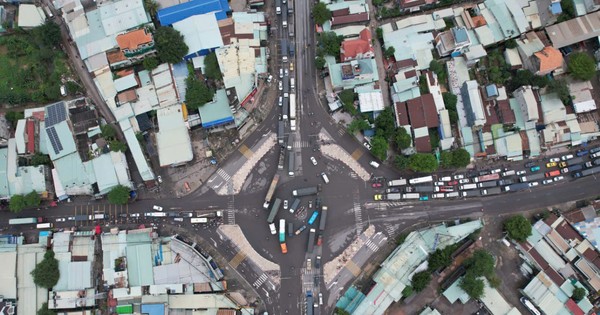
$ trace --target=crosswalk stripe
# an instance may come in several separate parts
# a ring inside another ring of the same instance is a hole
[[[263,273],[253,284],[253,286],[257,288],[261,286],[267,279],[268,278],[266,274]]]
[[[220,167],[217,171],[218,174],[226,181],[228,181],[231,177],[226,171],[221,168]]]

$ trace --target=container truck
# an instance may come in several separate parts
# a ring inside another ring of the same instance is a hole
[[[537,173],[539,174],[534,174],[521,177],[520,180],[521,183],[525,183],[531,181],[535,181],[540,180],[545,178],[545,174],[541,173]]]
[[[445,198],[445,193],[436,193],[432,195],[432,198],[435,199]]]
[[[446,193],[446,198],[455,198],[460,196],[460,193],[458,192],[449,192],[451,193]]]
[[[597,160],[587,162],[585,163],[585,167],[587,168],[591,168],[595,166],[599,166],[600,164],[600,159],[595,159]]]
[[[300,199],[296,198],[295,197],[294,201],[291,206],[289,210],[291,214],[292,213],[293,213],[298,210],[298,209],[300,205]]]
[[[401,200],[402,198],[402,194],[398,193],[393,193],[391,194],[386,194],[384,200]]]
[[[288,136],[287,141],[287,150],[289,151],[293,149],[293,147],[295,135],[294,133],[290,133]]]
[[[285,152],[284,150],[280,150],[280,154],[278,164],[278,169],[282,170],[283,168],[284,170],[285,156]]]
[[[460,185],[459,188],[461,190],[467,190],[476,189],[478,187],[477,184],[474,183],[470,184]]]
[[[478,186],[478,188],[487,188],[496,187],[498,185],[496,181],[487,181],[485,182],[481,182],[477,184]]]
[[[480,182],[491,181],[500,179],[500,175],[499,173],[495,173],[493,174],[485,175],[474,178],[474,182]]]
[[[462,197],[474,197],[481,196],[482,194],[480,190],[471,190],[467,191],[462,191],[461,193]]]
[[[514,192],[522,190],[528,189],[529,187],[528,183],[515,183],[517,184],[512,184],[504,187],[504,190],[507,192]],[[539,174],[542,175],[543,177],[543,174]]]
[[[285,63],[287,63],[288,59],[288,44],[286,39],[282,39],[281,42],[281,49],[282,61]]]
[[[278,140],[278,144],[283,147],[284,145],[284,140],[285,126],[283,121],[279,121],[278,124],[278,134],[277,132]]]
[[[312,315],[314,314],[313,311],[314,298],[311,291],[307,291],[306,294],[306,304],[307,302],[306,311],[306,315]]]
[[[282,26],[283,28],[287,28],[288,24],[288,19],[287,14],[283,14],[282,17]]]
[[[413,178],[409,180],[409,184],[413,185],[415,184],[431,182],[433,181],[433,176],[429,175],[431,176],[417,177],[419,178]]]
[[[557,176],[561,174],[561,171],[559,170],[552,170],[554,171],[547,172],[545,173],[545,177],[552,177]]]
[[[75,221],[85,221],[89,219],[89,216],[87,215],[75,215]]]
[[[309,231],[309,236],[308,241],[307,252],[310,254],[312,254],[314,247],[315,242],[316,230],[313,228],[312,227]]]
[[[263,206],[264,209],[268,209],[270,205],[270,203],[274,193],[279,180],[279,174],[275,174],[269,187]]]
[[[311,216],[308,221],[308,225],[312,225],[315,221],[318,216],[319,213],[318,210],[315,210]]]
[[[501,193],[502,191],[500,187],[492,187],[494,188],[484,189],[481,192],[482,195],[496,195]]]
[[[292,151],[288,152],[288,176],[293,177],[295,174],[295,161],[294,156],[295,158],[294,152],[290,152]]]
[[[269,224],[274,222],[275,217],[277,214],[279,210],[281,204],[281,200],[278,198],[276,198],[272,205],[270,213],[267,219],[267,221]]]
[[[190,219],[190,223],[195,224],[204,223],[208,223],[208,218],[204,217],[200,217],[202,218],[192,218]]]
[[[407,180],[405,179],[399,179],[395,180],[392,180],[387,183],[388,187],[405,186],[407,184]]]
[[[167,217],[167,213],[161,212],[148,212],[143,215],[146,217]],[[93,220],[93,216],[91,214],[88,218],[89,220]]]
[[[280,243],[284,243],[285,242],[285,238],[286,220],[284,219],[280,219],[279,226],[279,241]]]
[[[573,175],[574,178],[578,178],[587,176],[600,173],[600,167],[594,167],[592,168],[586,169],[582,171],[578,172],[574,172]]]
[[[405,192],[411,192],[426,193],[430,193],[434,192],[434,187],[432,186],[427,186],[420,185],[420,186],[405,187]]]
[[[406,193],[402,195],[402,199],[407,200],[415,199],[419,199],[420,198],[420,194],[418,193]]]
[[[582,165],[580,164],[576,164],[578,165],[573,165],[569,166],[566,168],[561,169],[562,174],[571,172],[580,171],[582,169]]]
[[[292,131],[296,131],[296,121],[297,120],[293,119],[291,120],[290,121],[290,130]]]
[[[299,197],[313,195],[318,193],[318,188],[313,186],[313,187],[300,188],[300,189],[293,190],[292,195],[296,197]]]
[[[296,119],[296,95],[293,93],[291,93],[289,99],[290,99],[289,108],[289,118],[292,120]]]
[[[514,180],[510,179],[503,179],[498,181],[498,185],[501,186],[510,185],[514,183]]]
[[[321,232],[324,231],[325,227],[326,227],[326,223],[328,207],[326,206],[322,206],[321,211],[321,216],[320,220],[319,229]]]
[[[30,224],[34,224],[41,223],[42,222],[41,218],[16,218],[14,219],[9,219],[9,225],[15,225]]]
[[[288,14],[293,14],[294,10],[293,5],[293,1],[291,0],[288,3]]]

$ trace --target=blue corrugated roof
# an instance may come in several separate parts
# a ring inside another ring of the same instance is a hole
[[[551,12],[555,15],[563,13],[562,12],[562,8],[560,2],[555,2],[550,5]]]
[[[452,29],[453,34],[455,38],[455,42],[458,43],[462,43],[468,41],[469,38],[467,33],[466,28],[462,27],[456,27]]]
[[[141,307],[141,311],[143,314],[154,315],[164,315],[165,313],[165,305],[163,304],[142,304]]]
[[[227,0],[192,0],[194,1],[187,2],[163,9],[159,10],[157,16],[162,26],[169,25],[195,15],[204,14],[214,12],[218,21],[227,18],[227,12],[231,10]]]
[[[495,84],[491,84],[486,86],[486,93],[488,97],[498,96],[499,94],[498,90]]]

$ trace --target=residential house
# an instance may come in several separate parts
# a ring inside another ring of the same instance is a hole
[[[437,129],[439,127],[440,123],[434,99],[432,94],[426,94],[407,101],[406,103],[409,119],[413,132],[412,138],[413,138],[415,148],[417,152],[427,153],[432,151],[431,140],[429,134],[431,128],[433,132],[438,132]]]
[[[522,86],[513,92],[513,95],[517,101],[523,115],[525,121],[533,122],[537,122],[540,118],[538,108],[538,104],[532,88],[531,86]]]
[[[449,30],[439,33],[435,38],[436,48],[440,57],[448,56],[449,55],[456,56],[461,54],[467,48],[471,45],[471,41],[465,27],[454,27]]]
[[[465,107],[466,114],[466,118],[469,126],[473,128],[480,128],[486,124],[486,117],[484,112],[482,99],[477,81],[472,80],[464,83],[461,88],[461,92],[463,103]]]
[[[384,109],[384,102],[381,90],[373,84],[369,85],[365,85],[357,87],[354,89],[358,96],[359,104],[359,108],[362,113],[371,113],[376,114]]]
[[[352,1],[342,1],[328,4],[327,7],[331,12],[332,14],[331,20],[325,23],[330,25],[327,25],[332,28],[341,26],[349,24],[355,24],[360,23],[367,24],[370,19],[369,11],[369,7],[365,0],[356,0]]]
[[[582,143],[582,130],[575,114],[571,113],[567,114],[566,108],[562,102],[554,92],[549,94],[541,95],[541,102],[542,117],[545,127],[541,132],[544,146],[547,148],[571,146],[576,146]]]
[[[371,32],[368,28],[364,28],[359,34],[359,37],[355,39],[348,39],[343,41],[340,48],[340,61],[345,62],[356,59],[366,59],[374,57],[374,48],[372,44],[372,37]]]
[[[569,92],[572,97],[573,107],[577,114],[593,111],[597,108],[595,101],[592,96],[591,91],[594,89],[590,81],[572,81],[568,83]]]
[[[133,61],[138,60],[142,60],[146,56],[155,52],[154,46],[154,42],[152,34],[145,29],[140,29],[132,31],[117,36],[116,39],[119,48],[124,55],[124,56]]]
[[[357,86],[377,82],[379,78],[377,66],[375,59],[361,59],[348,62],[336,63],[335,58],[331,56],[325,56],[330,75],[329,78],[331,80],[332,88],[337,91],[344,89],[352,89]]]
[[[559,23],[547,27],[546,31],[553,47],[559,49],[568,46],[593,38],[600,36],[600,11],[595,11],[595,12]]]
[[[18,10],[18,25],[20,28],[29,29],[42,25],[46,19],[45,13],[44,13],[42,8],[37,6],[33,4],[20,4]]]
[[[553,72],[555,75],[559,74],[563,72],[563,67],[565,63],[562,53],[558,49],[548,46],[543,49],[535,53],[528,58],[532,59],[526,63],[526,67],[535,74],[540,76],[544,76]]]

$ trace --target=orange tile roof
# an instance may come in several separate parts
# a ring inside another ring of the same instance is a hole
[[[138,48],[138,46],[143,44],[148,43],[153,41],[153,37],[150,33],[146,33],[145,29],[141,29],[133,31],[124,34],[118,35],[116,38],[117,43],[122,50],[125,49],[133,50]]]
[[[347,40],[343,41],[341,45],[341,60],[345,61],[347,57],[354,59],[359,54],[364,54],[368,52],[374,53],[374,49],[371,44],[372,35],[369,29],[365,29],[359,33],[359,39]]]
[[[543,73],[549,72],[554,70],[562,66],[564,61],[562,54],[559,50],[551,46],[547,46],[541,51],[537,52],[534,54],[539,60],[539,71]]]

